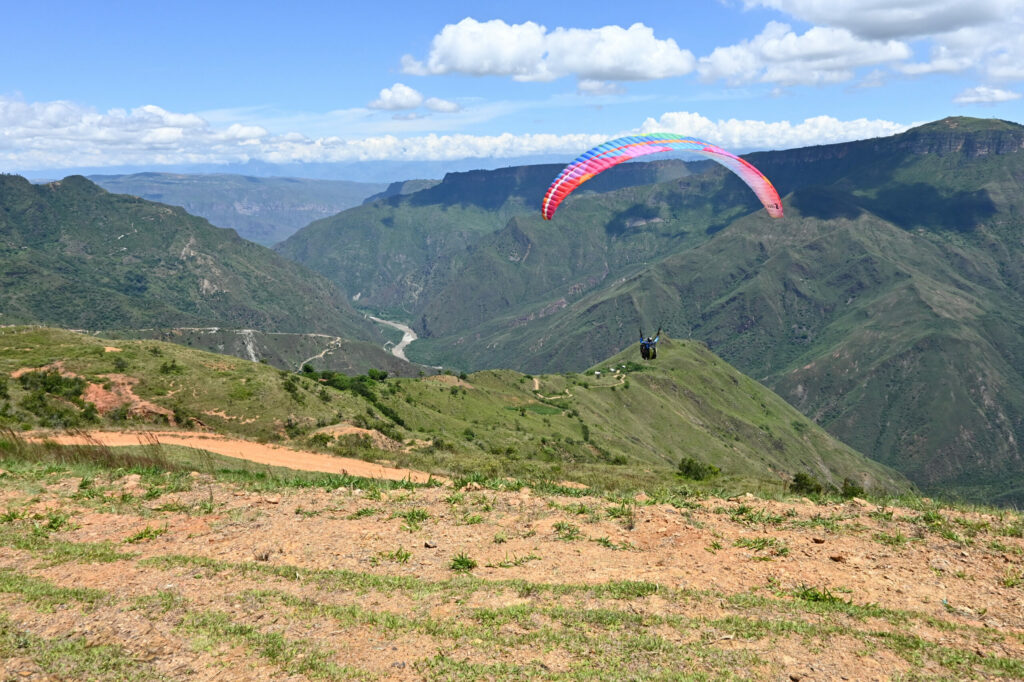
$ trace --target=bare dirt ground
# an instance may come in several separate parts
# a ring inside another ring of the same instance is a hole
[[[105,475],[86,481],[57,470],[11,463],[0,475],[0,680],[49,679],[301,680],[306,679],[760,679],[773,680],[1024,679],[1024,526],[1019,515],[942,509],[881,507],[861,500],[838,503],[680,497],[613,499],[566,487],[531,488],[505,484],[400,488],[372,484],[330,490],[231,484],[204,474]],[[187,441],[161,436],[159,440],[300,468],[325,466],[324,471],[361,471],[334,458],[252,444],[232,454],[227,439],[203,436]],[[106,653],[107,667],[94,667],[76,645]],[[102,442],[138,444],[138,435],[102,436]]]
[[[62,445],[79,445],[98,444],[110,447],[146,445],[154,439],[159,443],[184,446],[271,466],[278,466],[305,471],[314,471],[399,481],[409,479],[414,482],[423,483],[430,479],[429,474],[412,470],[392,468],[356,459],[302,451],[213,434],[193,434],[169,431],[94,431],[86,433],[46,435],[46,439]],[[343,427],[336,432],[353,433],[367,431],[356,427]]]

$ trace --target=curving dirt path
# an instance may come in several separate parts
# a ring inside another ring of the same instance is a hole
[[[313,471],[392,480],[411,480],[415,482],[425,482],[432,478],[430,474],[418,471],[388,467],[356,459],[296,450],[279,446],[259,443],[213,434],[196,434],[166,431],[91,431],[82,433],[50,435],[28,434],[30,440],[49,440],[59,444],[76,445],[99,444],[112,447],[146,445],[157,443],[190,447],[270,466],[277,466],[306,471]],[[435,475],[434,480],[444,480]]]

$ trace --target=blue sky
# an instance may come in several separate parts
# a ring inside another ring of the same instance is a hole
[[[609,137],[638,132],[668,131],[693,135],[737,151],[787,148],[893,134],[916,124],[958,114],[1024,122],[1024,0],[710,0],[481,3],[455,1],[354,3],[350,2],[40,2],[5,3],[0,35],[0,171],[26,173],[41,169],[129,166],[154,169],[184,164],[455,160],[469,157],[514,158],[551,153],[568,157]]]

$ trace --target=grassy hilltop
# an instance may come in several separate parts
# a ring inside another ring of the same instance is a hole
[[[909,490],[906,480],[836,441],[765,388],[734,370],[697,343],[664,339],[658,360],[643,366],[633,361],[636,352],[617,355],[587,373],[530,377],[513,371],[486,371],[460,377],[449,375],[384,379],[379,372],[356,378],[330,372],[285,372],[266,365],[155,341],[110,340],[50,329],[8,328],[0,330],[0,376],[6,377],[0,421],[13,428],[52,427],[128,426],[150,421],[296,445],[370,459],[386,458],[395,463],[448,475],[525,476],[572,479],[595,485],[625,489],[678,484],[679,462],[686,459],[721,470],[713,485],[749,489],[781,490],[798,472],[839,489],[847,479],[859,487],[880,492]],[[89,396],[100,410],[88,409]],[[80,377],[77,388],[64,385]]]

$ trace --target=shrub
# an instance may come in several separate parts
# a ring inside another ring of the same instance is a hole
[[[684,457],[679,464],[679,474],[686,478],[697,481],[710,479],[720,474],[720,469],[713,465],[701,462],[691,457]]]
[[[790,485],[790,491],[799,494],[820,494],[823,488],[821,483],[811,476],[803,472],[799,472],[793,476],[793,480]]]
[[[847,477],[843,482],[841,493],[842,497],[846,499],[865,496],[865,489]]]
[[[166,361],[161,364],[159,371],[162,374],[180,374],[183,372],[183,368],[175,362],[177,360],[171,359],[170,361]]]

